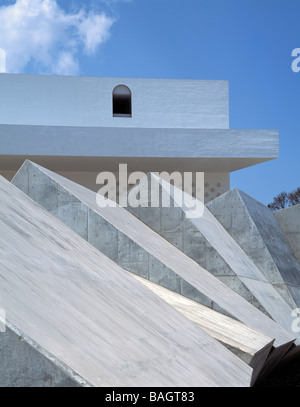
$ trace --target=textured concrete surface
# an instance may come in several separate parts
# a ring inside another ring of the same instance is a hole
[[[170,79],[116,78],[46,75],[1,74],[0,79],[0,123],[23,125],[27,124],[31,125],[105,127],[117,127],[198,128],[225,129],[229,127],[229,85],[227,80],[192,80]],[[113,117],[112,110],[112,93],[114,88],[121,84],[128,86],[132,93],[132,118]]]
[[[204,193],[205,203],[224,193],[230,189],[230,173],[214,173],[206,172],[204,175]],[[96,183],[96,182],[99,171],[83,171],[57,171],[58,174],[70,180],[96,192],[103,186]],[[120,185],[119,180],[119,173],[113,169],[113,172],[116,178],[117,190],[116,198],[119,203],[119,196],[123,196],[133,185]],[[17,171],[6,171],[0,169],[0,174],[10,182],[16,174]],[[196,184],[194,181],[192,187],[194,197],[196,193]],[[45,157],[41,159],[41,165],[48,168],[47,163],[43,165]],[[39,163],[40,160],[34,157],[33,162]],[[20,160],[20,164],[17,168],[18,170],[22,164],[24,160]],[[101,160],[103,167],[108,163]],[[109,163],[106,168],[109,167]],[[80,164],[80,160],[78,160]]]
[[[300,264],[300,204],[291,207],[280,210],[274,212],[275,217],[279,224],[286,237],[289,244],[295,256]]]
[[[148,174],[140,184],[130,190],[128,199],[136,195],[145,182],[146,188],[156,183],[162,194],[168,195],[173,206],[170,208],[164,207],[163,197],[158,208],[152,208],[140,206],[136,208],[128,207],[128,210],[177,247],[220,280],[242,296],[248,301],[286,328],[290,327],[292,309],[278,292],[274,288],[265,276],[206,207],[196,209],[195,215],[191,218],[186,207],[193,204],[192,198],[188,194],[184,194],[185,206],[179,207],[179,199],[182,193],[176,188],[170,189],[170,185],[153,174]]]
[[[249,386],[253,370],[235,355],[153,293],[131,275],[122,269],[6,180],[0,177],[0,294],[2,306],[6,309],[6,320],[61,363],[94,386]],[[3,352],[3,356],[9,359],[6,364],[10,363],[11,353]],[[16,376],[13,371],[11,381]]]
[[[226,173],[206,172],[204,175],[204,200],[200,199],[206,203],[228,191],[230,188],[230,173]],[[193,191],[192,195],[196,198],[196,191]]]
[[[251,327],[275,339],[272,354],[275,358],[279,351],[285,353],[295,338],[295,334],[291,330],[290,317],[286,316],[284,323],[285,329],[261,312],[247,301],[203,268],[132,215],[124,208],[117,205],[115,207],[103,206],[107,202],[102,196],[98,196],[101,206],[97,205],[95,193],[33,163],[26,161],[18,173],[13,182],[33,199],[50,210],[61,220],[83,237],[87,238],[90,243],[124,268],[140,276],[148,279],[203,304],[225,312]]]
[[[69,387],[90,386],[84,380],[76,375],[73,371],[62,364],[55,358],[43,349],[37,344],[21,332],[9,324],[7,324],[5,332],[0,333],[0,387]]]
[[[230,234],[243,249],[272,284],[290,305],[292,309],[300,306],[300,266],[290,248],[288,242],[279,225],[273,212],[262,204],[243,192],[235,188],[207,204],[208,208]]]
[[[0,124],[1,156],[13,155],[52,156],[54,162],[59,160],[59,156],[70,157],[110,157],[111,162],[116,157],[115,162],[120,163],[120,156],[130,165],[135,159],[139,159],[140,170],[145,171],[144,161],[148,159],[155,163],[155,158],[162,167],[164,158],[166,166],[172,158],[180,162],[186,158],[187,170],[218,172],[228,172],[273,159],[278,157],[278,132],[274,130],[201,129],[161,128],[122,128],[100,127],[48,126],[8,125]],[[152,171],[159,171],[159,166],[155,165]],[[101,166],[101,161],[97,163]],[[72,169],[76,171],[76,167]]]

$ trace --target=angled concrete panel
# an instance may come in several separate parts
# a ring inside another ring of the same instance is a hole
[[[295,256],[300,264],[300,204],[294,206],[280,210],[274,212],[275,217],[287,239],[290,246]]]
[[[272,349],[273,339],[256,330],[252,329],[241,323],[187,298],[150,281],[137,276],[134,277],[139,281],[189,319],[199,325],[206,332],[219,341],[253,368],[253,383],[256,381]]]
[[[0,291],[1,305],[5,308],[7,322],[28,339],[29,346],[34,346],[51,356],[53,362],[65,366],[65,371],[69,371],[91,385],[98,386],[250,386],[252,369],[239,358],[139,282],[129,273],[122,269],[43,208],[37,204],[10,183],[0,177]],[[13,357],[12,353],[18,352],[15,337],[8,340],[11,351],[5,345],[6,337],[0,332],[1,356],[0,366],[9,365]],[[40,372],[42,368],[40,360],[36,360],[35,372]],[[26,371],[21,371],[18,381],[25,380]],[[1,370],[0,375],[7,384],[6,373]],[[12,371],[10,385],[16,372]],[[34,378],[30,383],[35,384]]]
[[[152,212],[156,210],[156,215],[146,218],[147,225],[153,228],[167,240],[172,241],[171,237],[181,232],[182,251],[249,302],[287,328],[287,317],[290,325],[292,308],[271,284],[262,272],[206,207],[200,206],[196,209],[194,214],[189,212],[188,207],[192,207],[195,201],[187,194],[174,187],[154,174],[149,174],[138,185],[130,190],[128,196],[128,202],[134,202],[133,197],[137,195],[142,188],[150,189],[150,182],[153,191],[153,183],[159,186],[155,189],[160,189],[161,197],[160,205],[156,208],[151,208]],[[141,202],[141,207],[134,208],[128,207],[129,211],[144,221],[143,215],[149,208],[143,208]],[[163,208],[163,194],[168,194],[172,208]],[[183,197],[185,205],[179,205]],[[125,206],[126,196],[121,203]]]
[[[23,170],[26,169],[25,174],[34,167],[40,171],[39,183],[43,185],[43,177],[48,178],[56,182],[59,188],[63,188],[86,206],[98,216],[114,227],[118,237],[118,259],[121,252],[123,261],[122,266],[128,270],[159,284],[172,289],[192,299],[226,313],[253,328],[261,331],[271,337],[275,338],[274,347],[272,353],[275,358],[278,352],[286,352],[295,338],[295,334],[291,331],[290,316],[285,317],[283,323],[284,327],[279,325],[252,305],[191,259],[148,227],[125,209],[117,205],[113,207],[103,205],[109,201],[99,196],[101,204],[97,206],[95,193],[33,163],[26,161],[13,181],[18,185],[22,185]],[[45,195],[41,194],[37,202],[42,206]],[[108,236],[108,234],[99,229],[96,236]],[[109,245],[110,241],[106,244],[102,243],[100,250],[104,250]],[[89,241],[93,242],[94,236],[88,236]],[[120,242],[124,242],[125,246],[120,247]],[[132,243],[133,249],[127,247]],[[111,256],[111,251],[105,253]],[[149,260],[144,262],[148,255]]]
[[[243,249],[272,284],[290,305],[294,309],[300,305],[300,266],[295,258],[283,233],[272,211],[245,193],[235,188],[219,197],[207,204],[208,208],[230,234]]]
[[[89,386],[89,384],[77,375],[70,369],[65,366],[57,359],[51,355],[12,325],[7,323],[5,332],[0,333],[0,387],[74,387]]]

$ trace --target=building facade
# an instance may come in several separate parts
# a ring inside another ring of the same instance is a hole
[[[229,128],[229,81],[215,80],[188,80],[78,77],[11,74],[1,73],[0,78],[0,174],[10,180],[27,158],[93,190],[99,190],[96,179],[98,173],[108,171],[118,174],[120,164],[127,164],[128,172],[138,171],[145,172],[204,172],[205,202],[229,190],[231,172],[270,160],[278,158],[278,130],[246,130]]]

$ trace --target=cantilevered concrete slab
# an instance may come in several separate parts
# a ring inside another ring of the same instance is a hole
[[[97,197],[99,205],[97,205],[95,193],[33,163],[26,161],[18,173],[13,182],[33,199],[50,210],[61,220],[105,254],[124,268],[140,276],[162,285],[187,297],[210,307],[226,312],[231,316],[253,328],[275,339],[274,345],[273,356],[281,352],[285,353],[295,338],[295,334],[291,331],[290,316],[286,315],[281,319],[282,327],[260,311],[207,271],[132,215],[125,209],[115,204],[115,207],[103,206],[109,202],[101,196]]]
[[[132,188],[128,195],[128,203],[134,202],[134,198],[140,190],[150,188],[155,189],[156,184],[160,192],[167,195],[171,204],[172,208],[163,207],[163,199],[156,208],[143,207],[143,202],[139,207],[133,208],[128,207],[129,211],[135,215],[175,245],[199,264],[231,288],[283,326],[286,326],[286,317],[290,321],[292,309],[278,292],[274,288],[260,270],[212,214],[206,207],[199,205],[193,213],[189,213],[188,207],[192,207],[197,201],[177,188],[171,188],[170,184],[153,174],[148,174],[136,187]],[[179,201],[184,197],[184,205]],[[127,202],[125,197],[122,204]],[[148,199],[147,194],[144,199]]]
[[[286,237],[289,244],[295,256],[300,264],[300,204],[297,205],[280,210],[274,212],[275,217],[279,224]]]
[[[135,275],[136,278],[152,291],[172,306],[186,317],[197,324],[210,335],[222,343],[250,366],[253,368],[253,372],[252,379],[254,383],[262,369],[272,349],[273,339],[237,321],[187,298],[180,295],[148,280]]]
[[[300,266],[295,258],[286,238],[279,225],[273,212],[268,208],[245,193],[235,188],[210,202],[207,207],[242,248],[259,268],[270,282],[280,293],[290,305],[292,309],[300,306]]]
[[[130,274],[122,269],[6,180],[0,176],[0,282],[1,306],[5,308],[7,321],[28,338],[28,345],[32,345],[31,341],[56,362],[64,365],[68,371],[94,386],[249,386],[252,370],[247,364],[153,293]],[[4,374],[4,384],[14,386],[15,373],[9,380],[2,368],[8,365],[13,355],[5,350],[5,339],[0,332],[1,355],[0,364],[0,377]],[[18,379],[19,386],[26,371]],[[37,359],[37,372],[41,367]],[[13,340],[8,345],[13,348]]]
[[[151,129],[144,128],[88,127],[24,125],[9,125],[0,124],[1,160],[0,170],[7,170],[16,171],[25,159],[37,159],[41,164],[50,166],[51,170],[74,172],[78,171],[78,159],[81,164],[81,171],[110,171],[117,172],[119,163],[127,163],[129,171],[142,171],[146,172],[155,171],[195,171],[227,173],[274,159],[278,157],[278,131],[272,130],[202,129],[163,128]]]

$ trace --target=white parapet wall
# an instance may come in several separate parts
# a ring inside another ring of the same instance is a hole
[[[96,174],[106,171],[117,173],[119,164],[128,164],[128,172],[201,172],[205,173],[205,203],[229,190],[229,178],[231,172],[274,159],[278,157],[278,130],[229,129],[229,81],[217,80],[144,79],[122,78],[81,77],[10,74],[2,73],[0,79],[0,174],[10,180],[25,160],[29,159],[82,185],[96,191]],[[130,99],[130,114],[116,114],[114,90],[122,88]]]
[[[218,80],[143,79],[125,78],[79,77],[38,75],[1,74],[0,79],[0,123],[4,124],[27,125],[106,127],[187,128],[229,129],[229,88],[228,81]],[[126,85],[132,93],[132,117],[114,117],[112,109],[112,96],[114,88],[119,85]]]

